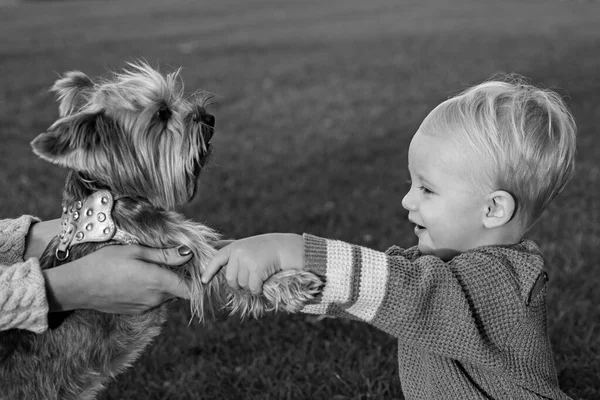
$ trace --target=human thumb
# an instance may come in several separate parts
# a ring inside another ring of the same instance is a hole
[[[137,258],[141,260],[158,264],[170,266],[178,266],[183,264],[190,260],[193,256],[191,249],[185,246],[182,246],[170,248],[158,249],[141,246],[141,250]]]
[[[191,287],[191,282],[187,279],[182,278],[178,276],[173,272],[166,269],[163,269],[165,277],[162,280],[163,286],[163,290],[168,293],[173,297],[188,299],[190,299]]]

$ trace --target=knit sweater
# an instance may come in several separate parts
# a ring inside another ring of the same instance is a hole
[[[547,274],[543,271],[544,262],[538,247],[532,242],[526,240],[511,246],[486,246],[467,251],[446,262],[432,255],[422,255],[416,246],[405,250],[394,246],[383,253],[358,246],[304,234],[304,268],[322,278],[325,284],[322,294],[315,302],[304,307],[304,313],[338,316],[364,321],[398,338],[398,364],[403,393],[407,399],[569,399],[559,388],[547,330],[546,299]]]
[[[0,330],[15,329],[23,329],[32,331],[36,333],[41,333],[47,329],[47,315],[49,310],[46,296],[45,283],[38,259],[32,258],[23,260],[27,236],[31,223],[39,221],[35,218],[26,215],[16,219],[8,219],[0,220]]]

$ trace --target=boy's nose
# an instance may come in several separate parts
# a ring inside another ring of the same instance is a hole
[[[412,196],[413,191],[411,187],[411,190],[406,194],[402,200],[402,207],[409,211],[415,211],[416,209],[416,203],[414,199],[414,196]]]

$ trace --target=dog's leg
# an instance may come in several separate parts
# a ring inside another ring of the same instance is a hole
[[[223,270],[207,285],[201,284],[201,276],[208,262],[216,252],[212,245],[218,238],[216,232],[204,225],[187,219],[177,212],[152,209],[151,213],[139,204],[127,199],[116,201],[113,215],[120,228],[137,236],[142,244],[154,247],[171,247],[185,245],[193,251],[193,257],[185,266],[173,269],[180,273],[182,277],[189,278],[191,282],[191,311],[202,320],[206,311],[213,311],[215,304],[224,305],[233,314],[238,314],[244,317],[261,317],[265,312],[282,310],[290,312],[298,312],[306,302],[318,295],[323,283],[316,275],[306,272],[280,272],[274,275],[265,282],[262,295],[254,295],[242,290],[234,291],[227,285]]]
[[[261,295],[254,295],[246,291],[230,291],[227,307],[229,308],[232,314],[239,314],[243,317],[251,316],[257,318],[261,316],[266,312],[277,311],[286,311],[292,313],[300,311],[307,302],[313,299],[320,293],[323,283],[320,278],[311,273],[303,271],[283,271],[273,275],[263,284],[263,290]]]

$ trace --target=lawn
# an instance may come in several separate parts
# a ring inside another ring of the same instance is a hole
[[[39,160],[30,151],[29,142],[51,124],[57,116],[56,103],[47,90],[60,73],[75,68],[94,76],[122,67],[126,61],[143,58],[167,71],[181,66],[188,91],[204,88],[216,95],[212,110],[217,119],[212,165],[204,172],[197,197],[182,209],[186,215],[214,227],[230,238],[272,231],[308,232],[384,250],[390,245],[411,246],[416,241],[400,202],[407,189],[406,157],[409,140],[428,111],[461,88],[479,82],[498,71],[517,72],[564,95],[579,125],[578,163],[576,176],[530,234],[545,252],[550,280],[548,308],[550,336],[561,388],[574,399],[600,399],[600,273],[600,169],[599,106],[600,79],[600,3],[591,1],[441,1],[328,0],[174,1],[0,1],[0,216],[9,218],[25,213],[56,219],[60,212],[60,193],[66,171]],[[395,340],[361,323],[296,315],[271,315],[260,320],[241,321],[221,315],[202,324],[189,321],[187,304],[177,302],[161,337],[128,372],[112,383],[100,399],[403,399],[397,372]]]

